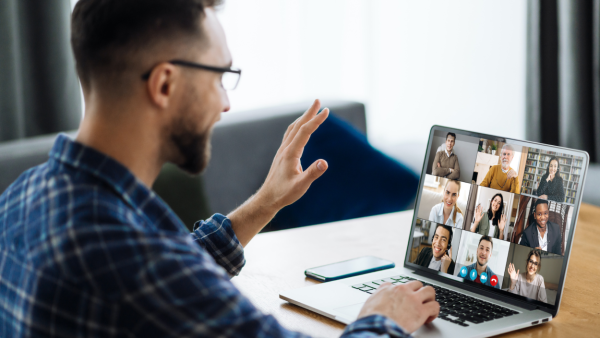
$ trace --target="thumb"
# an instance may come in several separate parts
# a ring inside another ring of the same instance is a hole
[[[311,183],[321,176],[328,168],[328,164],[325,160],[321,160],[321,159],[316,161],[304,172],[302,180],[309,184]]]

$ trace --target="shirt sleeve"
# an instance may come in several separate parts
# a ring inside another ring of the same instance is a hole
[[[520,192],[520,186],[518,176],[513,179],[511,191],[513,193],[519,194]]]
[[[454,155],[455,163],[453,170],[453,172],[448,175],[447,178],[451,179],[456,180],[460,178],[460,169],[458,157],[455,153]]]
[[[436,153],[433,164],[432,165],[432,173],[435,177],[436,176],[444,177],[449,174],[449,169],[447,168],[441,167],[437,167],[437,163],[439,163],[441,159],[439,158],[443,155],[442,151]]]
[[[209,253],[217,263],[225,269],[231,277],[238,275],[245,264],[244,249],[234,232],[230,221],[227,217],[220,214],[216,214],[205,221],[199,221],[195,223],[193,231],[191,235],[193,239]]]

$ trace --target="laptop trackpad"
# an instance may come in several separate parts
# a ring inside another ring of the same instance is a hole
[[[337,308],[334,309],[334,315],[339,315],[352,321],[354,321],[358,316],[362,307],[364,304],[364,302],[360,303],[354,304],[353,305],[349,305]]]

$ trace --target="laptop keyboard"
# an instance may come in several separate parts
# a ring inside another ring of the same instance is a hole
[[[431,286],[435,289],[436,295],[436,300],[440,305],[440,309],[439,318],[465,327],[471,324],[478,324],[489,321],[518,314],[519,312],[485,301],[448,289],[422,281],[424,286]],[[410,282],[418,279],[400,275],[376,280],[351,286],[356,289],[370,294],[374,293],[379,285],[385,282],[389,282],[395,285]]]

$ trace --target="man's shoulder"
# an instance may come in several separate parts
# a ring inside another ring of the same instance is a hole
[[[60,166],[50,163],[50,161],[26,171],[0,196],[0,214],[4,214],[9,223],[35,226],[41,232],[47,231],[52,232],[60,231],[59,228],[69,226],[77,228],[90,224],[106,223],[111,224],[135,224],[142,220],[132,207],[118,194],[102,181],[94,178],[91,174],[75,170],[66,166]],[[0,224],[0,232],[3,230]]]

